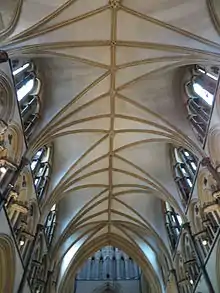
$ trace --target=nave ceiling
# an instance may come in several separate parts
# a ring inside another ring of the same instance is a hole
[[[22,3],[18,1],[17,11],[20,11],[14,30],[1,40],[2,47],[9,52],[11,58],[31,58],[38,68],[43,87],[41,98],[42,108],[41,120],[38,129],[31,142],[29,152],[30,158],[41,146],[53,143],[53,156],[52,173],[46,199],[41,205],[44,216],[55,203],[58,208],[58,219],[54,255],[63,255],[73,242],[77,247],[76,252],[83,244],[100,237],[111,242],[111,237],[118,240],[119,245],[125,240],[134,245],[138,244],[143,253],[148,253],[144,245],[148,244],[160,255],[167,252],[168,244],[163,218],[162,202],[168,201],[181,214],[183,210],[180,198],[173,178],[170,157],[171,145],[184,146],[200,156],[203,152],[186,118],[187,114],[183,98],[183,79],[187,66],[191,64],[220,64],[219,36],[212,22],[205,0],[171,0],[167,1],[121,0],[109,1],[105,0],[35,1],[27,0]]]

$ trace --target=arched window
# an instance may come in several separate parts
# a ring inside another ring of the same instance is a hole
[[[40,90],[40,85],[41,85],[40,81],[36,76],[36,72],[34,64],[30,61],[26,62],[22,62],[18,60],[13,60],[12,63],[13,74],[15,82],[16,91],[21,113],[21,116],[23,123],[25,135],[28,140],[32,132],[33,128],[36,124],[39,118],[39,110],[40,106],[38,94]]]
[[[185,91],[188,98],[187,102],[188,118],[191,123],[193,128],[197,134],[199,140],[203,144],[206,134],[208,125],[215,93],[218,77],[218,70],[216,70],[216,67],[202,67],[197,65],[192,69],[191,76],[191,80],[185,84]]]
[[[188,276],[186,270],[184,263],[184,259],[181,253],[179,252],[177,252],[176,263],[175,265],[177,273],[177,277],[179,289],[180,293],[191,293],[192,291],[192,286],[191,284]]]
[[[78,271],[77,278],[79,280],[103,280],[124,280],[137,279],[140,277],[139,270],[140,270],[137,264],[122,251],[117,248],[110,246],[106,246],[101,249],[97,252],[85,262],[82,268]]]
[[[199,275],[200,270],[199,266],[197,262],[196,255],[194,250],[192,241],[189,236],[188,234],[184,234],[182,240],[181,246],[183,255],[184,263],[185,270],[188,281],[189,279],[189,284],[193,287]]]
[[[102,254],[99,261],[99,272],[98,279],[102,279],[100,280],[104,279],[103,272],[103,266],[104,262]]]
[[[32,159],[31,166],[32,171],[33,173],[34,183],[38,199],[41,200],[47,188],[49,182],[50,168],[51,151],[51,147],[49,147],[45,146],[37,151],[37,152]]]
[[[47,255],[45,254],[42,259],[41,263],[39,264],[39,268],[37,273],[36,280],[34,288],[34,291],[32,287],[33,292],[38,293],[43,293],[45,288],[47,277],[48,272],[47,261]]]
[[[189,199],[190,194],[192,189],[194,180],[198,165],[198,159],[192,153],[185,149],[180,147],[181,148],[174,148],[174,177],[182,196],[182,200],[184,204],[187,204]]]
[[[181,230],[182,220],[178,213],[175,212],[174,208],[169,205],[169,203],[166,203],[165,206],[165,213],[166,223],[165,223],[171,248],[173,251],[176,247]]]
[[[54,205],[51,209],[47,217],[45,224],[45,232],[47,239],[49,247],[50,246],[52,242],[53,237],[56,225],[56,221],[57,215],[56,205]]]

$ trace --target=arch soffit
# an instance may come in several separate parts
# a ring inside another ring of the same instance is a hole
[[[0,93],[1,113],[1,119],[5,121],[4,122],[8,123],[10,122],[12,117],[13,117],[15,105],[15,101],[12,89],[13,89],[12,83],[11,82],[4,72],[0,70],[0,87],[1,91]]]
[[[0,290],[1,292],[5,292],[12,293],[13,291],[15,275],[15,260],[16,262],[15,255],[14,244],[12,240],[8,235],[4,234],[0,234],[0,268],[1,266],[0,275]]]

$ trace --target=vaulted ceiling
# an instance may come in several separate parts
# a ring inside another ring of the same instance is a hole
[[[49,189],[42,210],[45,215],[56,202],[58,209],[58,219],[54,255],[62,256],[73,243],[76,252],[89,243],[94,243],[94,251],[98,249],[94,239],[99,239],[100,245],[110,243],[126,248],[124,241],[148,257],[149,262],[159,276],[150,246],[161,261],[168,251],[168,245],[164,223],[162,203],[167,201],[181,213],[183,209],[180,198],[173,179],[170,155],[170,145],[183,145],[198,154],[200,148],[186,118],[187,114],[184,104],[182,79],[189,64],[220,64],[219,36],[212,22],[205,0],[92,0],[58,0],[54,1],[26,0],[23,4],[18,1],[17,11],[20,11],[14,30],[2,40],[2,47],[7,50],[12,57],[32,58],[37,66],[43,86],[41,97],[42,103],[41,121],[30,145],[30,155],[45,144],[53,143],[53,163]]]

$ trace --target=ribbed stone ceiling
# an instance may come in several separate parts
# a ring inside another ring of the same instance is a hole
[[[99,248],[93,239],[99,239],[101,245],[121,245],[123,250],[126,246],[139,249],[137,253],[146,255],[155,271],[157,270],[148,247],[153,249],[159,260],[163,264],[168,247],[161,203],[167,201],[182,214],[181,201],[173,179],[170,157],[170,145],[182,145],[197,153],[199,147],[186,118],[187,114],[181,95],[181,78],[184,71],[184,66],[197,63],[218,64],[220,48],[218,35],[212,23],[205,0],[134,0],[77,0],[35,1],[27,0],[23,4],[15,29],[2,43],[12,57],[32,58],[39,70],[43,86],[42,97],[42,116],[37,132],[30,145],[30,156],[43,145],[53,143],[54,148],[52,172],[47,199],[41,206],[44,216],[56,202],[58,209],[58,222],[54,252],[56,256],[63,256],[70,246],[75,247],[73,255],[89,243],[94,247],[94,252]]]

